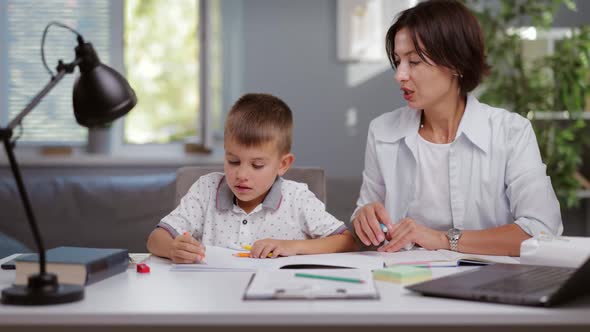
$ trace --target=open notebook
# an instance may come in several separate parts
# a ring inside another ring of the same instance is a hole
[[[303,255],[284,257],[261,259],[242,257],[235,257],[233,254],[244,251],[240,251],[213,246],[207,246],[205,262],[200,264],[174,264],[171,271],[216,271],[253,272],[262,269],[309,268],[354,268],[371,270],[378,269],[383,267],[383,259],[368,252],[358,252],[331,254]]]
[[[440,266],[479,265],[485,265],[495,263],[520,264],[519,258],[504,256],[482,255],[460,253],[448,250],[439,250],[431,251],[419,248],[408,251],[401,251],[393,253],[383,253],[375,252],[374,255],[382,258],[386,267],[398,265]]]

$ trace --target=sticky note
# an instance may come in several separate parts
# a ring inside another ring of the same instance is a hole
[[[375,280],[397,283],[410,283],[423,281],[431,279],[432,273],[430,269],[421,267],[409,266],[395,266],[386,268],[373,271],[373,276]]]

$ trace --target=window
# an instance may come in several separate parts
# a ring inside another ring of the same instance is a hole
[[[17,115],[50,80],[50,75],[43,67],[40,54],[40,41],[45,26],[51,21],[59,21],[75,28],[93,44],[103,62],[109,63],[109,3],[100,1],[60,1],[6,0],[4,10],[0,10],[0,18],[2,41],[0,48],[0,61],[1,88],[6,94],[6,98],[2,98],[0,112],[5,112],[1,117],[3,126]],[[55,143],[84,143],[86,139],[86,130],[76,124],[72,109],[72,91],[75,75],[66,75],[63,79],[22,122],[22,134],[18,142]],[[76,36],[69,31],[53,26],[49,31],[45,43],[45,52],[47,64],[54,72],[59,59],[70,62],[75,58],[74,51],[76,44]]]
[[[219,0],[183,0],[167,1],[145,0],[104,1],[62,0],[7,0],[0,3],[0,98],[0,122],[5,126],[49,80],[50,76],[43,67],[40,55],[40,41],[43,30],[49,21],[58,21],[73,27],[94,45],[102,61],[125,74],[138,96],[138,104],[124,119],[124,130],[112,132],[121,142],[131,144],[184,142],[188,140],[203,143],[206,131],[220,130],[221,102],[220,9]],[[84,145],[86,141],[87,130],[77,125],[72,112],[72,87],[76,74],[65,77],[23,121],[23,132],[19,141],[37,145],[46,144]],[[75,35],[64,29],[52,26],[47,36],[45,47],[47,64],[53,69],[60,58],[69,63],[74,59]],[[205,28],[207,39],[198,33],[200,28]],[[207,21],[203,27],[198,26],[203,20]],[[200,99],[206,92],[207,100]],[[205,62],[207,71],[201,71]],[[123,39],[123,48],[119,47]]]

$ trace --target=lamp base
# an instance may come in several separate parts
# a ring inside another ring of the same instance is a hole
[[[47,305],[74,302],[84,299],[84,287],[77,285],[60,285],[57,281],[57,277],[53,274],[44,273],[46,274],[38,274],[30,276],[28,280],[28,285],[24,286],[14,286],[2,290],[2,303],[13,305]]]

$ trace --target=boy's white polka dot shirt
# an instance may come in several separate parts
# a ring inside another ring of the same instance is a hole
[[[166,230],[174,237],[187,231],[204,245],[212,245],[240,250],[243,244],[252,244],[258,240],[269,238],[285,240],[298,240],[320,238],[344,232],[347,228],[344,223],[325,211],[325,205],[303,183],[277,178],[263,202],[248,214],[234,203],[234,196],[226,181],[223,173],[211,173],[199,178],[192,186],[176,208],[170,214],[163,218],[157,226]]]

